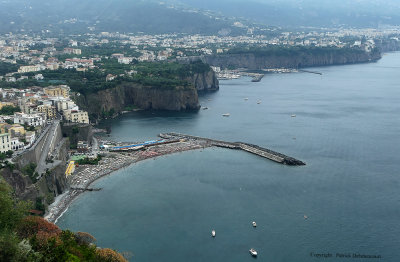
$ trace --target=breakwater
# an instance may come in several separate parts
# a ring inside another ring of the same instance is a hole
[[[322,75],[322,73],[315,71],[300,69],[297,70],[300,72],[302,72],[314,74]]]
[[[272,150],[255,145],[247,143],[241,142],[230,142],[218,140],[189,135],[177,133],[162,133],[158,135],[165,139],[185,139],[201,141],[206,142],[210,146],[222,147],[224,148],[242,150],[259,156],[273,161],[278,163],[293,166],[301,166],[306,164],[304,162],[294,158]]]

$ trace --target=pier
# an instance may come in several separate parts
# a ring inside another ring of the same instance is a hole
[[[99,191],[103,189],[101,188],[93,188],[77,187],[72,187],[69,189],[73,190],[82,191],[88,191],[90,192],[95,191]]]
[[[322,75],[322,73],[315,71],[306,70],[302,69],[298,69],[299,72],[302,72],[314,74]]]
[[[260,82],[264,76],[264,74],[257,74],[259,75],[254,75],[251,81],[254,82]]]
[[[272,150],[255,145],[247,143],[241,142],[229,142],[218,140],[189,135],[177,133],[163,133],[158,135],[165,139],[184,139],[202,141],[206,143],[210,146],[222,147],[223,148],[242,150],[259,156],[273,161],[281,164],[293,166],[301,166],[306,164],[298,159],[293,158]]]

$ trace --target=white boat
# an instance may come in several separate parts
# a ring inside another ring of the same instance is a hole
[[[294,114],[292,114],[291,117],[296,117],[296,115]]]
[[[257,251],[255,249],[251,248],[249,251],[252,256],[255,257],[258,255]]]
[[[224,113],[226,114],[222,114],[222,116],[227,117],[231,116],[230,115],[229,113]]]
[[[215,229],[214,231],[213,229],[211,233],[213,238],[214,236],[215,238],[216,234]]]
[[[245,98],[243,99],[247,101],[248,99],[249,98]]]
[[[256,227],[257,225],[255,221],[252,222],[253,227]]]
[[[256,104],[261,104],[261,100],[260,100],[256,102],[258,103]]]

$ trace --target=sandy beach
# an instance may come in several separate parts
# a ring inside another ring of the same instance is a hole
[[[70,190],[57,197],[53,203],[49,207],[45,217],[49,221],[55,223],[67,210],[70,204],[81,194],[87,191],[90,191],[90,185],[95,181],[114,172],[143,160],[154,158],[165,155],[170,154],[209,147],[209,143],[203,141],[189,140],[190,141],[179,142],[168,144],[157,145],[146,148],[147,150],[122,153],[105,152],[101,154],[105,155],[98,165],[82,165],[76,168],[74,173],[69,178]]]

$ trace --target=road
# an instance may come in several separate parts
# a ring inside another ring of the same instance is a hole
[[[61,121],[57,120],[53,120],[44,138],[45,140],[40,150],[41,150],[41,154],[37,167],[36,171],[40,174],[44,173],[46,170],[46,160],[51,149],[53,145],[54,146],[56,135],[57,129]]]

